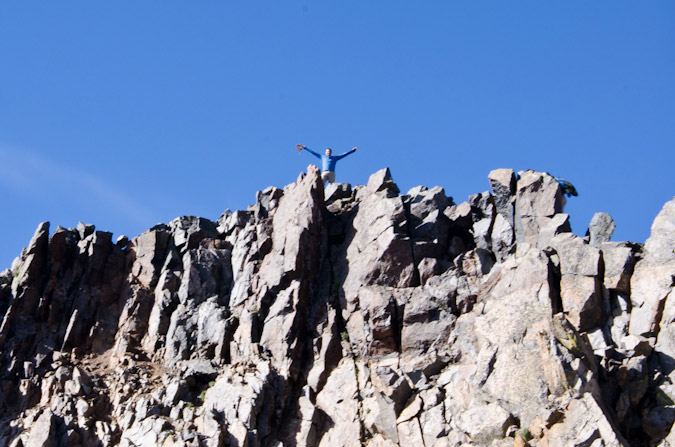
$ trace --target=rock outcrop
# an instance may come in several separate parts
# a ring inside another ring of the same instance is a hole
[[[225,212],[216,222],[188,215],[157,226],[130,240],[85,225],[51,232],[48,222],[41,224],[19,258],[0,277],[0,446],[239,446],[243,447],[338,446],[662,446],[675,445],[675,264],[675,199],[663,207],[645,244],[609,241],[614,224],[609,215],[596,218],[586,238],[572,234],[559,184],[546,173],[497,170],[488,175],[492,192],[477,193],[459,205],[440,188],[415,187],[402,196],[387,168],[372,175],[366,186],[332,185],[324,190],[318,171],[312,168],[283,190],[271,187],[257,194],[256,203],[244,211]]]

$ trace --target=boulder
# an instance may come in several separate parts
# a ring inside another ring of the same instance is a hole
[[[590,245],[597,247],[606,242],[610,241],[616,227],[615,223],[611,216],[607,213],[599,212],[594,214],[593,218],[592,218],[587,232],[587,236],[590,236]]]

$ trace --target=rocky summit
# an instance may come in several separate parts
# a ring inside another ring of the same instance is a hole
[[[490,192],[478,193],[458,205],[440,188],[415,187],[402,196],[387,168],[372,175],[366,185],[330,184],[324,189],[318,171],[311,167],[289,186],[258,191],[255,204],[243,211],[225,212],[216,222],[189,215],[152,228],[131,240],[81,224],[73,230],[41,224],[19,258],[0,275],[0,446],[24,447],[91,446],[387,447],[514,446],[675,446],[675,261],[675,199],[664,205],[645,244],[610,241],[615,222],[604,212],[595,216],[585,238],[572,234],[560,184],[547,173],[501,169],[489,173]]]

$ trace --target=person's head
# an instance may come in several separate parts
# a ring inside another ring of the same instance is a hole
[[[329,148],[326,148],[325,153],[326,156],[331,156],[332,152],[333,151]]]

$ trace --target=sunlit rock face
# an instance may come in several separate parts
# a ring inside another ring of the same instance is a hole
[[[614,223],[608,215],[595,218],[586,238],[571,233],[560,184],[547,173],[501,169],[489,173],[486,190],[457,205],[443,188],[418,186],[402,195],[387,168],[373,174],[365,185],[323,185],[317,170],[311,167],[290,186],[261,190],[248,210],[226,211],[216,222],[190,215],[152,228],[131,240],[96,230],[91,224],[53,231],[43,222],[12,267],[0,273],[0,446],[360,446],[675,446],[675,295],[675,200],[667,203],[657,217],[647,244],[610,241]]]

